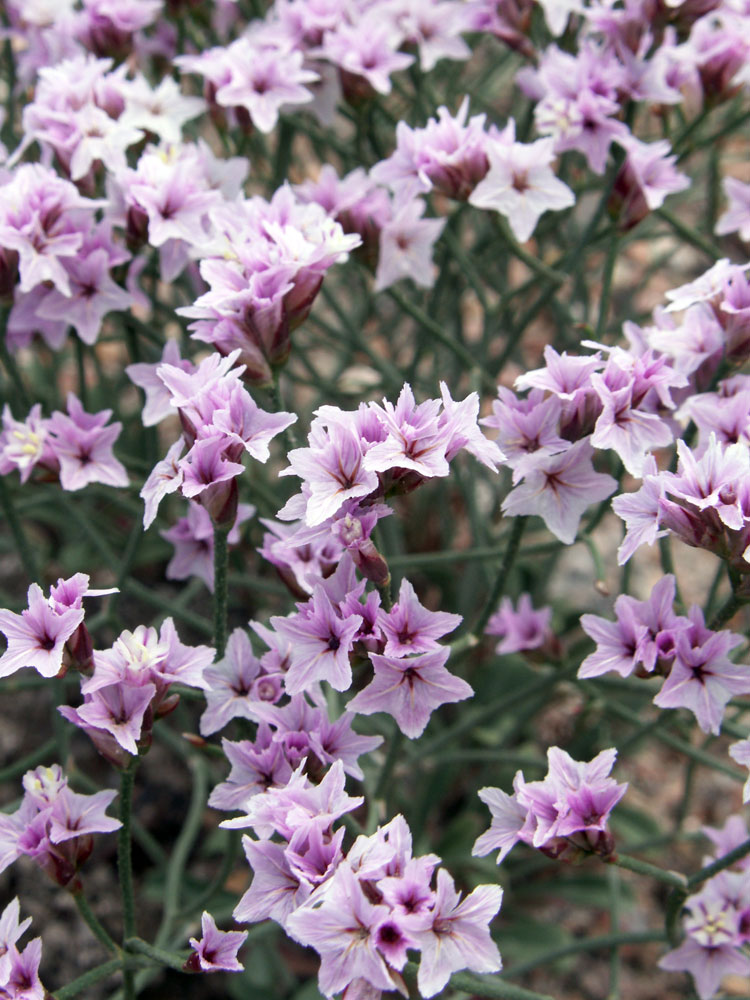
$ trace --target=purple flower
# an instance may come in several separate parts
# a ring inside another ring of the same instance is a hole
[[[750,665],[733,663],[726,654],[742,642],[741,637],[729,631],[712,632],[705,628],[702,611],[695,605],[688,614],[694,627],[678,633],[675,638],[675,658],[668,677],[653,702],[661,708],[688,708],[693,712],[702,731],[718,734],[726,705],[735,695],[750,693]]]
[[[76,396],[69,392],[67,400],[68,415],[56,410],[49,421],[50,446],[60,465],[60,484],[64,490],[73,491],[80,490],[90,483],[101,483],[115,487],[128,486],[128,477],[126,469],[115,457],[112,450],[114,443],[119,436],[122,425],[119,421],[105,427],[112,413],[108,408],[93,415],[86,413]]]
[[[728,207],[717,221],[715,231],[718,236],[738,232],[741,239],[746,242],[750,242],[750,184],[746,184],[732,177],[725,177],[723,181],[724,191],[729,201]]]
[[[32,921],[30,917],[19,922],[20,906],[17,896],[5,908],[0,916],[0,989],[5,985],[10,977],[13,964],[12,956],[15,951],[15,944],[29,927]]]
[[[39,978],[39,967],[41,962],[42,948],[42,938],[35,938],[28,943],[20,954],[14,947],[9,953],[10,961],[10,968],[7,980],[0,987],[3,996],[13,1000],[43,1000],[48,995]]]
[[[579,851],[611,855],[613,843],[606,826],[610,812],[627,790],[627,784],[618,784],[609,776],[618,752],[614,749],[604,750],[590,762],[577,762],[557,746],[548,749],[548,774],[542,781],[526,782],[521,771],[517,772],[514,781],[514,793],[511,797],[499,789],[485,788],[480,791],[480,798],[487,803],[492,814],[492,827],[475,842],[473,854],[484,855],[497,847],[500,851],[499,863],[517,842],[522,841],[544,851],[554,857]]]
[[[440,612],[428,611],[419,601],[412,585],[405,577],[401,583],[398,600],[388,612],[378,609],[376,621],[386,641],[383,652],[388,656],[400,658],[413,654],[426,653],[440,648],[438,640],[459,626],[463,616]]]
[[[339,617],[322,585],[318,584],[314,588],[312,598],[298,613],[285,618],[271,617],[271,623],[275,631],[290,642],[292,650],[291,661],[286,678],[286,691],[292,695],[308,689],[315,681],[326,680],[335,690],[344,691],[350,687],[352,678],[349,655],[353,648],[354,637],[362,623],[361,615],[351,615],[344,620]]]
[[[170,402],[170,392],[163,381],[157,374],[157,370],[163,365],[178,367],[187,372],[195,372],[195,367],[189,360],[181,359],[179,346],[176,340],[167,340],[163,349],[161,360],[152,364],[144,363],[132,364],[126,367],[125,371],[131,381],[145,391],[146,402],[142,412],[142,419],[144,426],[154,426],[167,417],[176,413]]]
[[[622,677],[628,677],[643,660],[648,636],[647,627],[639,619],[626,595],[620,595],[615,603],[616,622],[611,622],[593,614],[583,614],[580,619],[582,628],[597,644],[597,649],[586,657],[578,671],[578,677],[584,678],[596,677],[610,671],[615,671]]]
[[[207,707],[200,719],[200,732],[204,737],[223,729],[233,717],[255,720],[251,695],[254,683],[261,672],[261,665],[253,653],[248,634],[239,628],[233,631],[228,639],[224,658],[205,670],[203,675],[210,688],[205,692]]]
[[[247,937],[247,932],[219,931],[212,915],[205,910],[201,917],[202,939],[190,938],[190,945],[195,950],[185,964],[186,971],[217,972],[221,971],[232,972],[241,972],[245,967],[238,961],[237,954]]]
[[[431,997],[443,990],[454,972],[465,969],[480,973],[498,972],[503,965],[497,947],[490,937],[489,924],[500,908],[503,892],[499,886],[480,885],[462,901],[450,874],[442,868],[438,873],[435,904],[430,915],[430,922],[427,928],[415,934],[422,951],[418,975],[418,988],[423,997]]]
[[[689,971],[693,977],[696,989],[701,1000],[708,1000],[716,994],[724,977],[730,974],[746,977],[750,971],[750,959],[730,944],[719,944],[708,947],[689,937],[680,946],[661,958],[658,964],[659,968],[669,971]]]
[[[243,924],[272,919],[285,927],[288,916],[299,908],[312,892],[312,885],[290,867],[285,846],[268,840],[255,841],[243,834],[243,845],[248,863],[253,871],[253,880],[251,886],[243,895],[233,912],[234,919]]]
[[[509,516],[536,514],[543,518],[549,530],[565,544],[572,544],[575,539],[581,516],[591,503],[606,499],[617,488],[617,481],[610,475],[595,472],[592,463],[593,449],[586,439],[577,442],[561,454],[542,459],[529,470],[523,481],[510,492],[503,502],[502,511]]]
[[[376,932],[379,925],[390,916],[389,908],[381,904],[373,904],[366,896],[359,880],[346,863],[341,863],[326,887],[326,892],[298,908],[287,917],[286,929],[299,943],[314,947],[322,957],[318,983],[320,991],[327,997],[331,997],[357,978],[364,979],[377,989],[392,990],[396,985],[377,946]]]
[[[370,654],[375,672],[373,680],[347,704],[348,711],[367,715],[383,711],[393,716],[404,734],[413,739],[422,735],[433,710],[442,705],[463,700],[473,695],[473,689],[463,680],[450,673],[444,666],[450,654],[450,649],[446,647],[434,651],[407,658]]]
[[[104,686],[85,696],[84,703],[77,710],[65,705],[57,709],[67,720],[85,731],[103,754],[121,766],[124,759],[103,735],[108,734],[128,755],[137,756],[139,751],[138,744],[143,736],[144,718],[158,689],[152,684],[134,687],[121,683]]]
[[[505,130],[496,139],[487,142],[486,151],[490,168],[469,197],[469,202],[477,208],[492,209],[506,216],[511,229],[518,242],[526,242],[531,236],[542,214],[548,210],[562,210],[575,204],[575,198],[571,189],[554,175],[550,165],[555,157],[554,140],[545,138],[526,145],[515,141],[515,122],[511,119]]]
[[[206,509],[198,504],[189,504],[187,516],[179,519],[172,528],[159,533],[174,546],[174,553],[166,569],[166,577],[170,579],[183,580],[193,576],[203,579],[209,590],[213,592],[214,586],[214,526]],[[235,545],[240,541],[240,525],[255,514],[255,507],[245,504],[238,504],[236,520],[227,536],[227,541],[230,546]]]
[[[445,106],[438,108],[438,120],[431,118],[423,129],[413,129],[401,120],[396,127],[396,149],[389,158],[375,165],[370,172],[371,178],[411,197],[434,190],[451,197],[465,200],[486,173],[489,166],[486,153],[487,136],[484,130],[485,114],[477,115],[468,120],[469,100],[467,95],[453,117]]]
[[[553,610],[546,606],[535,611],[532,606],[531,597],[528,593],[522,593],[519,598],[517,608],[515,610],[510,599],[504,597],[498,610],[490,618],[485,629],[485,634],[501,637],[501,641],[496,647],[495,652],[500,655],[538,648],[543,645],[550,635],[549,625]]]
[[[430,288],[434,282],[435,267],[432,261],[433,248],[446,223],[446,219],[423,218],[425,203],[419,198],[401,198],[394,207],[393,215],[382,227],[379,238],[379,252],[374,291],[379,292],[408,277],[421,287]]]
[[[84,613],[82,608],[72,608],[59,612],[45,598],[41,589],[37,584],[32,584],[28,591],[28,608],[19,615],[7,610],[0,610],[0,629],[7,638],[7,648],[0,660],[0,676],[5,677],[24,667],[33,667],[44,677],[54,677],[60,672],[65,644],[83,621]]]
[[[95,248],[86,254],[82,251],[64,265],[70,279],[70,294],[66,295],[56,288],[47,293],[37,307],[36,312],[40,317],[52,320],[64,316],[68,324],[74,327],[81,340],[87,344],[95,343],[99,335],[104,317],[111,311],[121,311],[129,308],[133,301],[132,296],[113,281],[109,272],[111,261],[105,248]]]

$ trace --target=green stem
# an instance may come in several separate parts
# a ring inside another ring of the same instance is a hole
[[[454,354],[471,373],[477,375],[490,391],[495,392],[497,388],[495,382],[479,365],[479,360],[465,347],[446,332],[441,325],[422,309],[410,300],[397,289],[392,288],[387,291],[391,298],[421,326]]]
[[[229,531],[228,527],[215,525],[214,530],[214,586],[213,609],[213,635],[216,652],[215,661],[221,660],[224,655],[227,637],[228,599],[228,550],[227,539]]]
[[[58,990],[51,996],[51,1000],[70,1000],[103,979],[107,978],[117,972],[123,967],[120,959],[113,959],[95,967]]]
[[[191,764],[193,772],[192,795],[186,818],[169,860],[164,893],[164,908],[161,925],[156,938],[156,947],[162,947],[168,942],[173,923],[180,910],[185,867],[201,826],[208,790],[208,772],[206,762],[200,757],[192,755]]]
[[[138,937],[129,939],[124,942],[124,950],[129,953],[134,953],[146,956],[158,964],[181,972],[185,971],[183,967],[188,956],[187,953],[183,956],[169,952],[151,945]]]
[[[710,622],[709,628],[713,631],[718,631],[724,625],[731,620],[738,611],[747,603],[748,599],[732,593]]]
[[[12,764],[4,768],[0,769],[0,783],[14,779],[40,764],[44,763],[45,759],[53,754],[57,747],[57,739],[53,737],[37,748],[32,752],[17,760]]]
[[[4,477],[0,475],[0,505],[6,518],[9,527],[20,559],[29,580],[33,582],[37,580],[37,569],[34,554],[29,544],[22,526],[18,518]]]
[[[513,567],[518,551],[527,520],[526,516],[518,516],[514,521],[507,544],[506,550],[492,590],[483,610],[473,630],[474,635],[481,636],[488,621],[496,609],[508,586],[510,573]]]
[[[750,853],[750,838],[722,857],[699,870],[687,879],[687,886],[691,889],[729,867]]]
[[[623,945],[648,943],[664,941],[664,933],[656,931],[626,932],[579,940],[575,941],[513,966],[508,970],[508,974],[518,976],[535,968],[572,955],[618,947]]]
[[[467,972],[459,972],[452,976],[445,990],[456,990],[474,996],[492,998],[496,1000],[554,1000],[547,995],[536,993],[510,983],[496,975],[478,975]],[[415,994],[417,986],[417,965],[410,961],[404,968],[403,973],[404,980],[410,988],[410,994]]]
[[[121,774],[120,801],[120,818],[122,825],[118,833],[118,868],[121,891],[123,918],[123,941],[136,936],[135,905],[132,868],[132,844],[131,833],[133,792],[135,771],[138,761],[136,756]],[[123,994],[126,1000],[134,1000],[136,995],[134,974],[133,970],[125,968],[123,972]]]
[[[640,859],[626,855],[618,854],[611,859],[611,863],[628,870],[654,879],[681,890],[687,886],[688,882],[685,876],[680,873],[665,870]]]
[[[606,328],[606,322],[609,309],[614,271],[620,246],[620,239],[615,235],[611,240],[608,250],[603,273],[598,317],[594,339],[600,343]]]
[[[665,222],[684,240],[702,251],[714,261],[718,260],[722,255],[720,250],[696,231],[687,225],[680,219],[664,208],[655,209],[654,214]]]
[[[118,955],[120,953],[120,949],[93,912],[82,890],[81,891],[72,893],[73,898],[80,914],[92,932],[108,952]]]

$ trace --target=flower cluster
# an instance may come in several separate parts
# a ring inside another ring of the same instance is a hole
[[[11,813],[0,814],[0,872],[22,856],[28,856],[59,885],[75,888],[74,880],[80,867],[93,851],[93,834],[110,833],[120,828],[121,822],[105,815],[105,810],[118,793],[106,789],[91,795],[78,794],[69,788],[67,779],[59,764],[28,771],[23,778],[24,794],[19,808]]]
[[[498,865],[517,843],[523,842],[540,850],[552,858],[574,858],[585,853],[596,853],[606,857],[612,855],[614,848],[613,838],[607,829],[607,822],[611,811],[627,791],[627,784],[619,784],[609,776],[617,755],[616,749],[604,750],[588,763],[577,762],[557,746],[548,749],[548,775],[541,781],[527,782],[521,771],[517,772],[513,783],[514,793],[509,795],[498,788],[483,788],[478,795],[488,806],[492,815],[491,828],[477,839],[472,853],[481,857],[499,848]]]
[[[26,482],[36,468],[48,479],[58,478],[63,491],[79,491],[92,482],[117,487],[128,486],[128,474],[122,463],[114,456],[113,447],[123,425],[118,421],[109,423],[113,410],[107,409],[92,414],[85,411],[80,401],[72,392],[67,399],[67,413],[55,410],[50,418],[41,417],[41,404],[35,404],[24,421],[15,420],[8,405],[4,407],[0,443],[0,475],[6,475],[17,469],[22,482]]]
[[[235,350],[226,358],[215,352],[189,371],[178,365],[160,364],[156,373],[170,395],[171,404],[179,414],[184,434],[169,450],[165,459],[156,465],[140,493],[145,502],[144,526],[148,527],[154,520],[160,503],[164,496],[179,490],[184,497],[195,500],[206,509],[214,523],[234,527],[238,514],[238,493],[236,479],[244,470],[240,460],[245,452],[258,461],[265,462],[269,457],[269,441],[296,420],[296,415],[282,412],[273,414],[259,408],[240,381],[245,366],[233,367],[241,352]],[[180,458],[187,444],[188,452]]]
[[[714,631],[706,626],[701,608],[693,605],[686,616],[677,615],[673,609],[675,594],[675,577],[669,573],[654,587],[648,601],[639,601],[628,595],[620,595],[615,602],[616,622],[586,613],[580,618],[583,629],[597,644],[597,649],[584,660],[578,672],[580,678],[589,678],[613,671],[624,677],[636,672],[641,676],[659,675],[667,677],[653,702],[661,708],[689,708],[704,731],[718,734],[726,705],[736,695],[750,693],[750,665],[732,662],[727,654],[742,643],[742,638],[730,631]]]
[[[729,974],[747,976],[750,971],[750,960],[744,949],[750,937],[748,930],[750,879],[750,861],[745,857],[729,870],[720,873],[707,881],[700,891],[689,896],[685,903],[687,914],[684,918],[685,939],[681,945],[668,953],[659,962],[660,968],[670,971],[686,971],[691,973],[700,1000],[709,1000],[718,992],[722,979]],[[720,859],[748,839],[748,830],[740,816],[731,816],[723,829],[704,828],[704,832],[715,844],[715,855],[706,859],[706,864]]]
[[[487,927],[501,905],[502,891],[498,886],[480,886],[462,900],[448,871],[440,869],[433,889],[433,876],[440,859],[435,855],[413,856],[411,832],[401,815],[369,836],[359,836],[345,853],[343,849],[344,827],[333,830],[335,821],[364,802],[345,793],[343,763],[334,764],[318,785],[314,785],[297,769],[284,787],[269,789],[249,800],[247,815],[221,824],[237,828],[253,827],[258,839],[243,836],[246,857],[254,873],[253,882],[236,907],[233,915],[241,923],[273,918],[296,940],[315,949],[321,957],[319,989],[328,998],[353,985],[373,991],[404,990],[400,972],[406,963],[408,949],[421,952],[418,980],[420,994],[429,998],[443,990],[453,972],[466,968],[480,973],[500,970],[500,956]]]
[[[66,580],[60,579],[51,589],[47,599],[38,584],[32,584],[28,591],[28,607],[19,615],[7,609],[0,609],[0,630],[7,638],[7,647],[0,660],[0,677],[6,677],[25,667],[34,668],[43,677],[50,678],[64,673],[71,664],[83,670],[90,669],[91,653],[91,639],[84,625],[83,597],[114,593],[112,589],[98,590],[89,588],[89,576],[80,573]]]
[[[275,528],[276,540],[267,538],[264,554],[276,565],[291,572],[302,591],[311,592],[310,567],[299,573],[296,568],[299,547],[311,545],[319,560],[325,551],[335,560],[345,548],[362,574],[380,585],[389,574],[370,537],[378,520],[391,512],[382,501],[393,494],[410,492],[427,480],[449,475],[449,464],[459,451],[466,450],[494,472],[505,457],[496,444],[486,439],[478,427],[479,398],[475,392],[459,402],[453,400],[445,383],[441,383],[441,399],[429,399],[417,405],[411,386],[405,384],[395,405],[386,399],[382,403],[361,404],[357,411],[345,411],[330,405],[316,411],[306,447],[292,450],[288,455],[290,466],[280,474],[298,476],[302,481],[301,491],[291,498],[278,515],[282,520],[297,522],[289,533]]]
[[[202,673],[214,659],[214,650],[206,646],[187,646],[180,641],[171,618],[165,618],[159,632],[153,627],[139,626],[132,632],[124,631],[108,650],[94,650],[92,654],[93,670],[91,676],[82,678],[81,689],[85,701],[79,707],[61,706],[58,711],[69,721],[86,732],[100,752],[117,767],[127,767],[133,756],[150,745],[153,720],[167,714],[176,707],[180,696],[167,693],[173,683],[204,689],[207,685]]]
[[[344,260],[360,241],[356,235],[348,234],[317,205],[302,203],[286,183],[267,201],[259,196],[226,202],[210,211],[212,237],[201,254],[200,272],[209,289],[190,306],[177,311],[195,321],[190,327],[195,338],[211,344],[224,355],[237,351],[246,368],[246,378],[256,383],[271,383],[274,371],[287,360],[291,347],[290,334],[308,314],[328,268]],[[177,202],[168,219],[184,217],[185,227],[192,227],[194,241],[200,238],[192,217],[206,212],[205,196],[193,205],[189,199]],[[184,196],[190,190],[180,186]],[[173,235],[184,235],[181,228]]]

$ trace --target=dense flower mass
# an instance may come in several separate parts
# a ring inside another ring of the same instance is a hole
[[[672,975],[690,971],[699,997],[750,992],[750,835],[731,795],[750,799],[750,631],[750,184],[742,146],[750,92],[750,7],[747,0],[408,0],[5,0],[0,98],[0,648],[1,760],[0,872],[31,857],[69,906],[48,905],[44,935],[60,913],[82,922],[48,960],[61,986],[41,985],[41,937],[18,947],[30,922],[17,898],[0,913],[0,1000],[39,1000],[102,988],[130,1000],[164,988],[162,969],[194,974],[191,988],[283,1000],[310,994],[372,1000],[384,993],[535,996],[546,965],[561,993],[624,996],[643,975],[653,995],[670,993]],[[107,959],[89,970],[77,931],[95,936]],[[664,952],[645,961],[636,946],[652,936]],[[654,879],[665,892],[632,891],[629,879]],[[702,827],[716,851],[701,860],[695,832]],[[270,934],[229,927],[274,920]],[[494,880],[495,850],[508,897]]]

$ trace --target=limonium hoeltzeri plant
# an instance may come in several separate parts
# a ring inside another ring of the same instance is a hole
[[[0,1000],[150,997],[377,1000],[383,994],[561,1000],[750,994],[750,776],[750,172],[750,7],[745,0],[207,0],[5,0],[0,81],[0,633],[0,787]]]

